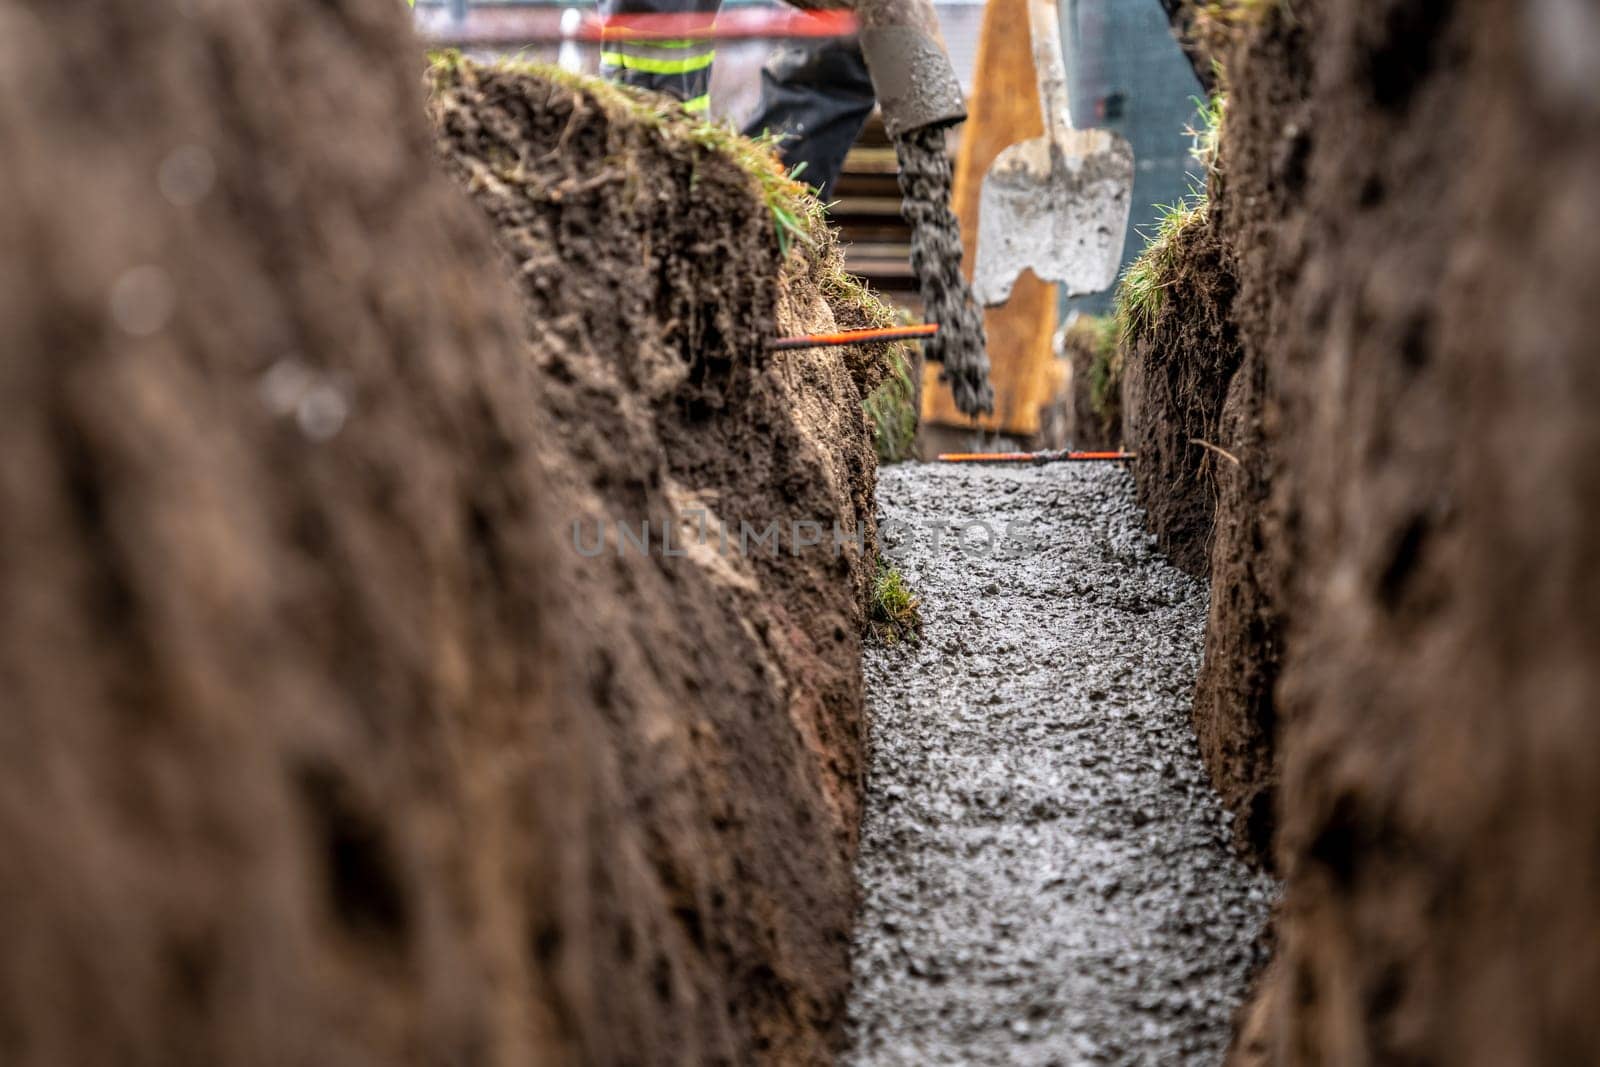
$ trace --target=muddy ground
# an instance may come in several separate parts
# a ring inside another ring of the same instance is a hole
[[[859,869],[865,899],[856,934],[849,1062],[865,1065],[968,1064],[1217,1063],[1228,1045],[1232,1018],[1253,973],[1274,883],[1233,855],[1229,818],[1210,787],[1189,727],[1189,705],[1205,612],[1205,585],[1167,564],[1144,531],[1126,472],[1106,467],[980,468],[909,464],[884,470],[879,488],[885,542],[920,598],[925,630],[920,644],[868,649],[870,784]],[[963,552],[955,524],[987,522],[999,536],[993,554],[981,529],[970,529]],[[936,548],[932,530],[949,523]]]
[[[785,257],[755,181],[716,150],[537,76],[443,79],[428,127],[420,52],[393,0],[228,0],[169,6],[110,0],[94,7],[13,5],[0,12],[0,462],[0,903],[0,1059],[8,1064],[823,1062],[841,1038],[861,757],[859,640],[870,553],[872,455],[860,403],[882,356],[766,359],[764,337],[871,315],[833,290],[827,248]],[[694,509],[720,520],[839,522],[848,551],[748,563],[706,552],[585,558],[572,544],[574,520],[668,524]]]
[[[1600,372],[1592,356],[1600,334],[1592,280],[1600,274],[1600,205],[1591,194],[1600,164],[1600,24],[1591,5],[1560,0],[1530,3],[1320,0],[1290,6],[1231,4],[1239,16],[1214,37],[1230,94],[1220,170],[1211,177],[1211,225],[1230,255],[1237,291],[1227,315],[1238,332],[1237,373],[1220,383],[1211,433],[1242,462],[1217,468],[1207,655],[1195,711],[1214,779],[1259,828],[1287,882],[1275,965],[1237,1051],[1239,1063],[1589,1063],[1600,1048],[1592,1000],[1600,969],[1600,867],[1593,845],[1600,808],[1600,586],[1595,577],[1600,551]]]

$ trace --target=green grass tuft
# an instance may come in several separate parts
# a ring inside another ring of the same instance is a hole
[[[1198,6],[1197,15],[1201,21],[1217,27],[1232,28],[1247,28],[1261,25],[1272,12],[1279,10],[1291,14],[1290,0],[1208,0]]]
[[[843,252],[835,246],[832,259],[828,264],[820,285],[822,294],[831,307],[847,306],[859,313],[863,324],[861,328],[881,328],[901,324],[894,308],[884,302],[861,280],[843,269]]]
[[[1208,100],[1193,98],[1197,108],[1197,119],[1184,130],[1191,140],[1191,154],[1201,165],[1206,172],[1216,171],[1220,165],[1221,142],[1227,104],[1227,93],[1219,92]]]
[[[887,645],[894,645],[906,640],[915,641],[919,639],[922,626],[920,614],[920,600],[911,591],[902,574],[880,557],[873,585],[870,621],[873,632],[881,642]]]
[[[1089,399],[1091,409],[1104,427],[1110,427],[1120,421],[1121,402],[1122,350],[1117,320],[1110,317],[1083,316],[1075,327],[1086,334],[1092,355],[1088,370]]]
[[[1148,242],[1145,250],[1125,271],[1116,293],[1114,304],[1114,317],[1121,343],[1128,346],[1154,325],[1163,305],[1166,289],[1171,283],[1180,237],[1191,227],[1204,221],[1209,212],[1209,202],[1203,191],[1195,190],[1191,195],[1168,205],[1158,205],[1161,212],[1154,234],[1146,234]]]
[[[868,396],[863,405],[871,425],[876,451],[881,463],[898,463],[911,457],[918,426],[917,384],[913,379],[914,366],[906,346],[897,344],[891,347],[888,357],[888,374],[884,381]]]
[[[1160,213],[1154,233],[1146,233],[1147,245],[1143,253],[1125,270],[1115,295],[1113,315],[1121,343],[1128,346],[1153,326],[1162,308],[1166,289],[1171,285],[1179,239],[1191,227],[1205,221],[1209,213],[1209,198],[1205,187],[1197,180],[1189,195],[1169,204],[1157,206]],[[1218,94],[1208,101],[1197,100],[1197,119],[1185,130],[1191,138],[1192,152],[1205,167],[1208,177],[1220,170],[1222,138],[1227,109],[1226,94]]]
[[[513,55],[481,64],[485,69],[528,74],[586,94],[602,106],[658,130],[665,140],[685,141],[730,158],[753,178],[772,217],[781,253],[785,256],[798,245],[815,254],[831,243],[825,207],[798,177],[799,168],[787,171],[777,155],[778,134],[748,139],[724,123],[710,121],[688,112],[672,98]],[[430,52],[430,79],[436,91],[444,90],[462,68],[463,58],[456,49]]]

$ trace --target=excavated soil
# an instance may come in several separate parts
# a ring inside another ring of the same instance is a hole
[[[1273,867],[1280,769],[1276,741],[1280,721],[1276,686],[1282,665],[1287,585],[1293,566],[1283,499],[1274,494],[1274,442],[1279,416],[1272,392],[1272,362],[1279,352],[1281,321],[1275,310],[1298,281],[1304,223],[1295,209],[1304,187],[1311,126],[1306,21],[1282,22],[1274,34],[1248,38],[1250,53],[1236,55],[1234,65],[1243,70],[1271,66],[1277,75],[1229,88],[1223,165],[1208,176],[1210,227],[1232,253],[1229,263],[1234,291],[1229,310],[1237,352],[1216,419],[1215,440],[1237,462],[1213,462],[1210,468],[1215,513],[1209,562],[1211,589],[1205,655],[1195,692],[1195,727],[1212,779],[1230,809],[1238,814],[1236,842],[1256,861]]]
[[[1136,471],[1137,495],[1148,525],[1171,560],[1188,573],[1203,576],[1207,571],[1216,501],[1210,475],[1217,462],[1229,462],[1207,448],[1214,440],[1228,380],[1238,363],[1238,345],[1230,310],[1235,288],[1228,249],[1217,238],[1207,216],[1194,220],[1176,240],[1159,311],[1125,349],[1122,382],[1122,437],[1125,447],[1139,456]]]
[[[1309,1062],[1357,1059],[1478,1064],[1591,1062],[1600,1054],[1600,1023],[1592,998],[1600,980],[1600,636],[1600,306],[1594,298],[1600,235],[1600,21],[1591,5],[1549,0],[1515,6],[1479,0],[1390,3],[1330,3],[1312,24],[1314,131],[1306,184],[1305,262],[1281,331],[1282,455],[1296,551],[1283,694],[1283,828],[1277,848],[1291,880],[1283,935],[1288,1012],[1278,1016],[1281,1058]]]
[[[483,69],[462,62],[437,68],[433,104],[441,154],[494,223],[539,327],[533,361],[550,452],[545,471],[565,500],[569,556],[552,582],[562,603],[589,605],[563,622],[573,685],[594,708],[619,765],[618,828],[638,835],[633,871],[596,870],[574,855],[573,874],[616,909],[580,940],[553,929],[552,967],[570,976],[569,1010],[591,1012],[589,1055],[613,1063],[649,1058],[744,1062],[757,1055],[788,1063],[823,1060],[841,1017],[862,771],[860,648],[865,594],[876,547],[871,506],[875,461],[860,400],[884,372],[880,362],[822,349],[770,357],[761,349],[774,323],[790,334],[860,324],[861,309],[840,305],[841,323],[819,293],[831,265],[795,251],[784,288],[773,283],[780,252],[770,213],[739,166],[699,145],[693,125],[678,118],[660,126],[631,94],[568,86],[539,71]],[[686,559],[660,543],[648,558],[623,544],[618,527],[671,526]],[[743,525],[762,531],[776,522],[781,543],[738,553]],[[795,523],[822,523],[815,548],[795,545]],[[606,550],[587,559],[606,530]]]
[[[859,639],[872,540],[872,453],[860,404],[883,355],[766,357],[771,332],[854,323],[869,312],[835,300],[825,253],[780,256],[770,216],[750,175],[683,133],[546,78],[453,70],[437,87],[431,133],[404,7],[389,0],[225,0],[173,6],[109,0],[0,11],[0,461],[0,914],[0,1059],[9,1064],[825,1062],[841,1037],[861,767]],[[812,521],[844,530],[844,551],[745,560],[684,543],[705,523]],[[584,556],[572,527],[655,520],[655,552]],[[437,173],[439,152],[480,205]],[[674,525],[681,557],[661,550],[661,524]]]
[[[1600,980],[1600,718],[1600,420],[1600,309],[1592,295],[1599,272],[1600,23],[1591,4],[1551,0],[1512,5],[1486,0],[1326,0],[1260,8],[1223,42],[1230,101],[1211,218],[1234,259],[1240,371],[1225,386],[1219,442],[1242,459],[1238,471],[1220,471],[1212,586],[1238,589],[1232,602],[1214,598],[1197,714],[1240,782],[1278,779],[1274,857],[1286,879],[1275,962],[1235,1049],[1237,1063],[1583,1063],[1600,1056],[1593,992]]]
[[[1254,860],[1270,865],[1277,769],[1273,756],[1274,700],[1280,622],[1271,559],[1263,550],[1261,503],[1268,491],[1259,412],[1262,362],[1248,357],[1241,343],[1237,259],[1253,246],[1227,241],[1219,227],[1222,176],[1212,175],[1207,207],[1169,239],[1160,307],[1123,345],[1120,394],[1122,446],[1139,455],[1133,469],[1146,524],[1170,559],[1189,573],[1211,579],[1205,654],[1194,692],[1193,728],[1213,785],[1237,819],[1232,824],[1235,845]]]
[[[924,628],[920,644],[868,649],[870,782],[859,871],[865,898],[857,931],[850,1062],[869,1066],[1218,1063],[1229,1041],[1230,1022],[1254,969],[1274,883],[1232,854],[1228,816],[1208,784],[1187,719],[1205,609],[1204,584],[1170,567],[1142,529],[1127,474],[1103,465],[991,468],[906,464],[884,471],[880,489],[885,544],[920,597]]]
[[[1282,562],[1274,520],[1262,408],[1265,401],[1265,314],[1282,279],[1253,274],[1241,288],[1239,260],[1252,257],[1268,221],[1251,221],[1252,232],[1235,238],[1223,227],[1243,221],[1229,213],[1228,171],[1211,174],[1206,212],[1169,239],[1169,280],[1156,318],[1123,347],[1123,431],[1140,458],[1133,468],[1146,521],[1173,562],[1211,581],[1205,658],[1195,688],[1193,725],[1214,786],[1235,813],[1235,843],[1256,861],[1270,865],[1277,777],[1273,744],[1282,622]]]

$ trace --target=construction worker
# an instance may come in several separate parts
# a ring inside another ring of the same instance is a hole
[[[929,125],[950,126],[966,117],[958,81],[938,35],[930,0],[864,0],[854,5],[862,25],[861,42],[840,40],[778,47],[763,70],[760,102],[744,133],[754,136],[769,132],[783,135],[780,151],[787,165],[806,164],[802,177],[828,198],[850,148],[876,104],[881,106],[891,136]],[[707,110],[714,46],[708,39],[629,40],[626,35],[626,15],[715,15],[720,0],[599,0],[599,13],[606,19],[622,16],[620,33],[609,37],[602,50],[602,74],[610,79],[672,95],[693,113]]]
[[[626,35],[625,17],[637,15],[713,15],[720,5],[720,0],[600,0],[599,13],[608,21],[619,16],[624,20],[616,35],[609,34],[601,53],[601,74],[608,79],[666,94],[680,100],[687,111],[704,113],[709,105],[711,66],[714,56],[714,41],[689,38],[645,40],[630,40]]]
[[[818,188],[822,200],[829,200],[848,153],[875,106],[876,96],[862,50],[855,41],[829,41],[777,48],[762,69],[759,105],[743,132],[752,137],[769,131],[783,135],[779,151],[790,168],[803,163],[802,178]]]

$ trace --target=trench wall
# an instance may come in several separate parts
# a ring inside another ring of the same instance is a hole
[[[774,331],[861,324],[867,303],[838,299],[827,241],[785,257],[752,174],[681,124],[647,124],[583,88],[530,76],[452,82],[428,123],[421,53],[395,0],[223,0],[179,6],[110,0],[94,5],[10,5],[0,20],[0,702],[0,1059],[8,1064],[823,1063],[837,1039],[845,981],[860,763],[859,635],[871,547],[872,453],[860,405],[880,358],[769,361],[762,344]],[[667,524],[688,513],[841,525],[859,547],[795,561],[692,556],[579,557],[570,540],[574,520]],[[534,165],[563,133],[610,168],[584,189]],[[698,268],[668,254],[691,223],[709,247]]]
[[[1600,25],[1585,4],[1325,0],[1287,5],[1230,5],[1242,17],[1211,29],[1230,95],[1220,167],[1210,178],[1209,226],[1226,251],[1229,324],[1235,370],[1215,383],[1205,437],[1239,460],[1212,465],[1208,554],[1214,593],[1195,721],[1215,781],[1240,815],[1240,841],[1285,877],[1273,963],[1234,1050],[1237,1063],[1585,1062],[1600,1045],[1588,998],[1600,968],[1600,873],[1592,843],[1600,818],[1600,582],[1594,577],[1600,515],[1600,367],[1592,358],[1600,323],[1591,288],[1600,264],[1600,208],[1590,193],[1600,153]],[[1180,299],[1168,313],[1202,323],[1212,306]],[[1147,433],[1174,435],[1167,413],[1147,405]],[[1144,492],[1165,492],[1141,463]]]

